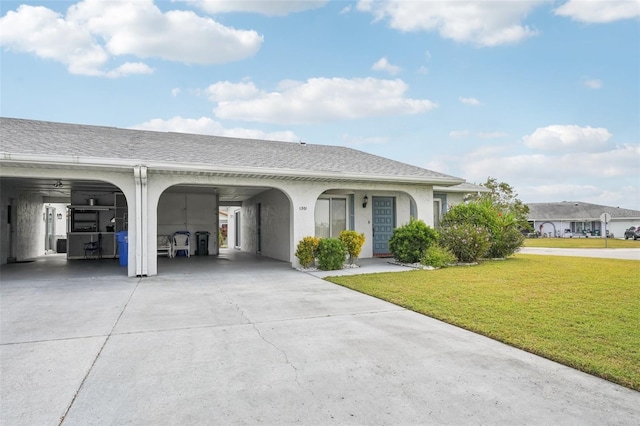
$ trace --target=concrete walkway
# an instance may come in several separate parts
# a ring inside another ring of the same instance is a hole
[[[382,301],[327,282],[313,275],[292,270],[287,264],[238,253],[218,258],[163,259],[160,277],[128,279],[116,265],[107,261],[79,265],[85,273],[74,277],[68,264],[45,272],[42,262],[3,266],[0,299],[0,425],[194,425],[198,424],[409,425],[423,424],[636,425],[640,417],[640,393],[625,388]],[[385,262],[373,263],[370,268],[384,268]],[[91,266],[102,271],[91,276]]]

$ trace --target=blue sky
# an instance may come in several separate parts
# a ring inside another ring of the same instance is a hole
[[[490,176],[513,185],[523,202],[581,201],[640,210],[640,1],[563,0],[559,1],[225,1],[201,0],[151,1],[4,1],[0,2],[1,88],[1,115],[11,117],[167,131],[175,131],[346,146],[481,183]]]

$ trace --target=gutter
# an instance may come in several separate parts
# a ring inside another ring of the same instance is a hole
[[[467,182],[463,179],[451,176],[426,176],[386,175],[382,176],[378,175],[360,174],[325,171],[303,171],[291,169],[262,168],[254,167],[220,166],[201,164],[175,163],[160,161],[151,161],[147,162],[137,159],[121,159],[52,155],[11,154],[0,151],[0,162],[37,164],[57,166],[68,165],[98,167],[122,169],[130,169],[143,164],[148,170],[172,172],[197,172],[215,174],[227,174],[257,176],[268,178],[305,178],[329,180],[342,180],[365,182],[403,183],[426,185],[452,186]]]

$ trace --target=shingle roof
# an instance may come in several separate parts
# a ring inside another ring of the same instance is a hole
[[[0,151],[6,154],[71,156],[115,160],[139,160],[140,164],[157,163],[172,163],[184,165],[201,165],[214,171],[218,168],[289,170],[302,175],[307,172],[321,172],[330,175],[342,174],[372,176],[384,178],[396,177],[400,182],[404,178],[414,181],[432,182],[441,185],[462,183],[462,179],[341,146],[307,144],[165,132],[148,131],[9,118],[0,118]]]
[[[598,220],[603,213],[609,213],[613,219],[621,219],[623,218],[636,219],[640,218],[640,211],[615,207],[606,206],[573,201],[567,201],[563,202],[541,203],[533,203],[527,204],[529,211],[528,219],[537,221],[544,220]]]

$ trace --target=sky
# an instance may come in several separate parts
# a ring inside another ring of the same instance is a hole
[[[465,179],[479,185],[491,177],[511,185],[524,203],[578,201],[640,210],[640,0],[480,1],[385,1],[153,0],[0,1],[0,115],[7,117],[142,129],[345,146]]]

